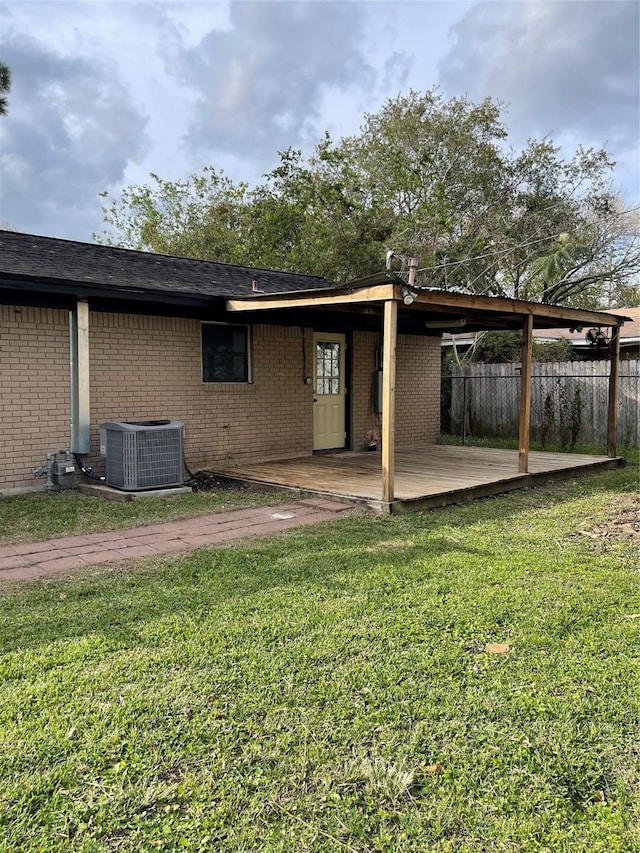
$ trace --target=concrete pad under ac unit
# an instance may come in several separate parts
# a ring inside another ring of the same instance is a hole
[[[193,493],[192,488],[187,486],[172,487],[133,492],[125,491],[103,484],[82,483],[77,486],[78,491],[83,494],[94,497],[101,497],[105,499],[117,502],[127,502],[149,498],[162,498]]]

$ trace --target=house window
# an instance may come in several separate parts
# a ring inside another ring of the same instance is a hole
[[[214,323],[202,323],[202,350],[203,382],[217,382],[246,383],[250,381],[249,366],[249,338],[247,326],[238,326]]]

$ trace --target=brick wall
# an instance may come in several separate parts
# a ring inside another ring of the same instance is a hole
[[[69,311],[17,306],[0,306],[0,487],[9,489],[31,487],[42,481],[33,480],[33,468],[44,464],[46,453],[68,447],[70,418],[69,343]]]
[[[375,353],[380,341],[380,336],[373,332],[354,332],[353,337],[352,355],[351,398],[351,428],[352,446],[354,450],[363,450],[367,444],[366,434],[370,429],[380,436],[380,416],[373,413],[373,386],[375,370]]]
[[[437,442],[440,432],[440,338],[409,335],[398,335],[396,352],[396,405],[395,434],[397,447]],[[373,387],[375,368],[375,353],[381,337],[376,333],[355,332],[353,342],[352,367],[352,447],[358,451],[367,445],[366,433],[372,429],[380,438],[380,415],[373,414]]]
[[[252,384],[203,383],[201,371],[201,336],[199,320],[90,312],[91,451],[88,462],[98,471],[104,470],[99,451],[99,426],[101,422],[169,418],[185,421],[185,455],[189,467],[220,467],[254,461],[311,454],[313,447],[313,388],[302,380],[313,372],[312,331],[292,328],[257,325],[251,329]],[[46,452],[69,446],[69,327],[67,311],[7,306],[0,308],[0,341],[2,456],[5,461],[0,474],[0,490],[37,485],[31,474],[34,467],[43,463]],[[397,443],[436,441],[439,433],[439,341],[435,338],[399,336],[397,354]],[[366,430],[379,427],[372,413],[372,387],[377,333],[354,333],[352,343],[352,378],[350,392],[352,448],[364,449]]]
[[[197,467],[227,466],[257,459],[263,460],[307,454],[312,446],[312,388],[303,382],[302,329],[256,325],[251,331],[252,384],[202,383],[200,322],[196,320],[96,313],[90,315],[91,405],[92,429],[92,463],[98,468],[99,422],[115,420],[119,421],[166,418],[185,421],[185,447],[187,465]]]
[[[426,337],[415,335],[399,335],[398,340],[396,358],[397,371],[395,432],[397,446],[406,446],[421,445],[438,442],[440,433],[440,381],[441,349],[439,337]]]

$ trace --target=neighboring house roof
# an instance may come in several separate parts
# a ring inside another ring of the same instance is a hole
[[[603,313],[627,316],[631,320],[623,325],[620,330],[620,346],[630,346],[640,344],[640,307],[622,307],[614,309],[605,309]],[[569,340],[574,347],[586,347],[590,346],[585,336],[587,329],[583,327],[582,331],[558,328],[546,329],[535,334],[536,339],[551,341],[562,339]]]
[[[121,298],[160,295],[169,301],[179,297],[216,298],[222,299],[250,295],[255,281],[258,292],[277,293],[330,287],[334,284],[321,277],[282,272],[164,255],[0,230],[0,286],[21,290],[20,283],[29,284],[30,291],[37,282],[46,285],[49,292],[95,295],[118,289]]]
[[[618,317],[623,316],[627,318],[626,322],[620,327],[620,344],[624,347],[638,346],[640,342],[640,307],[623,307],[614,309],[602,309],[601,313],[614,315]],[[594,348],[586,339],[586,332],[590,326],[580,326],[581,330],[566,328],[554,328],[534,329],[533,335],[535,340],[540,343],[549,343],[564,339],[569,340],[575,348]],[[442,338],[442,346],[452,346],[453,342],[460,347],[471,346],[476,336],[467,332],[463,332],[456,334],[445,332]]]

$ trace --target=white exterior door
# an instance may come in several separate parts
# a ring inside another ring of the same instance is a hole
[[[345,338],[344,334],[324,333],[315,333],[313,338],[315,358],[314,401],[313,407],[314,415],[314,450],[340,448],[345,448],[345,384],[344,380],[345,368]]]

